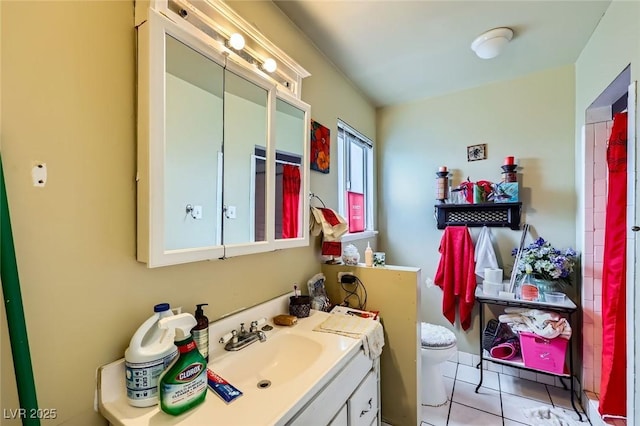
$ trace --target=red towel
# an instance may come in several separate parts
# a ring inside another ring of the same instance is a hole
[[[443,314],[453,325],[455,321],[455,312],[456,300],[459,305],[459,320],[463,330],[467,330],[471,323],[471,314],[475,300],[476,279],[475,274],[474,247],[468,228],[464,226],[450,226],[445,228],[440,244],[439,250],[441,256],[434,280],[435,284],[443,290]]]
[[[333,210],[326,208],[319,208],[325,220],[329,225],[334,226],[340,223],[340,221]]]

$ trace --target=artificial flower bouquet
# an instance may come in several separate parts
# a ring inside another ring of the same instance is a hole
[[[518,261],[514,268],[516,269],[518,277],[529,274],[541,279],[549,281],[560,281],[570,285],[570,278],[577,261],[577,252],[570,247],[562,251],[553,247],[550,242],[546,241],[542,238],[538,238],[535,242],[523,248],[522,252]],[[517,255],[518,249],[514,249],[512,253],[513,257]]]

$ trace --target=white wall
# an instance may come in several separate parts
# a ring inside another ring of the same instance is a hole
[[[440,97],[383,109],[378,112],[378,136],[381,143],[378,148],[380,249],[387,251],[387,263],[421,267],[423,279],[433,278],[440,258],[438,251],[442,231],[437,229],[433,216],[435,200],[435,179],[438,166],[447,165],[452,172],[454,186],[469,177],[473,181],[483,180],[500,181],[504,156],[515,156],[519,166],[520,198],[523,203],[523,221],[533,226],[531,230],[560,247],[575,246],[574,119],[574,71],[572,65],[534,74],[514,80],[501,82]],[[492,227],[500,265],[510,274],[513,262],[510,251],[519,244],[521,232]],[[427,321],[452,327],[442,315],[442,291],[436,287],[423,290],[423,313]],[[466,352],[479,353],[477,316],[470,330],[464,333],[456,324],[459,349]],[[487,143],[488,159],[480,161],[467,162],[466,146]],[[475,239],[480,228],[471,228]]]

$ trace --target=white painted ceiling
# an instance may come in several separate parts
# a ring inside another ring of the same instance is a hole
[[[611,1],[581,0],[560,1],[548,0],[463,1],[451,0],[440,1],[426,0],[408,1],[396,0],[274,0],[276,4],[351,81],[377,106],[386,106],[445,94],[574,63],[609,5]],[[471,42],[482,33],[495,27],[508,27],[514,30],[514,38],[501,55],[496,58],[487,60],[478,58],[470,48]]]

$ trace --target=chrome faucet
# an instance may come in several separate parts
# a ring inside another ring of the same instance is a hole
[[[262,331],[258,330],[258,321],[252,321],[249,332],[244,327],[244,323],[241,323],[239,332],[236,330],[232,330],[230,339],[226,340],[224,337],[220,339],[219,343],[225,343],[225,350],[230,351],[238,351],[257,341],[263,342],[266,341],[266,334]]]

